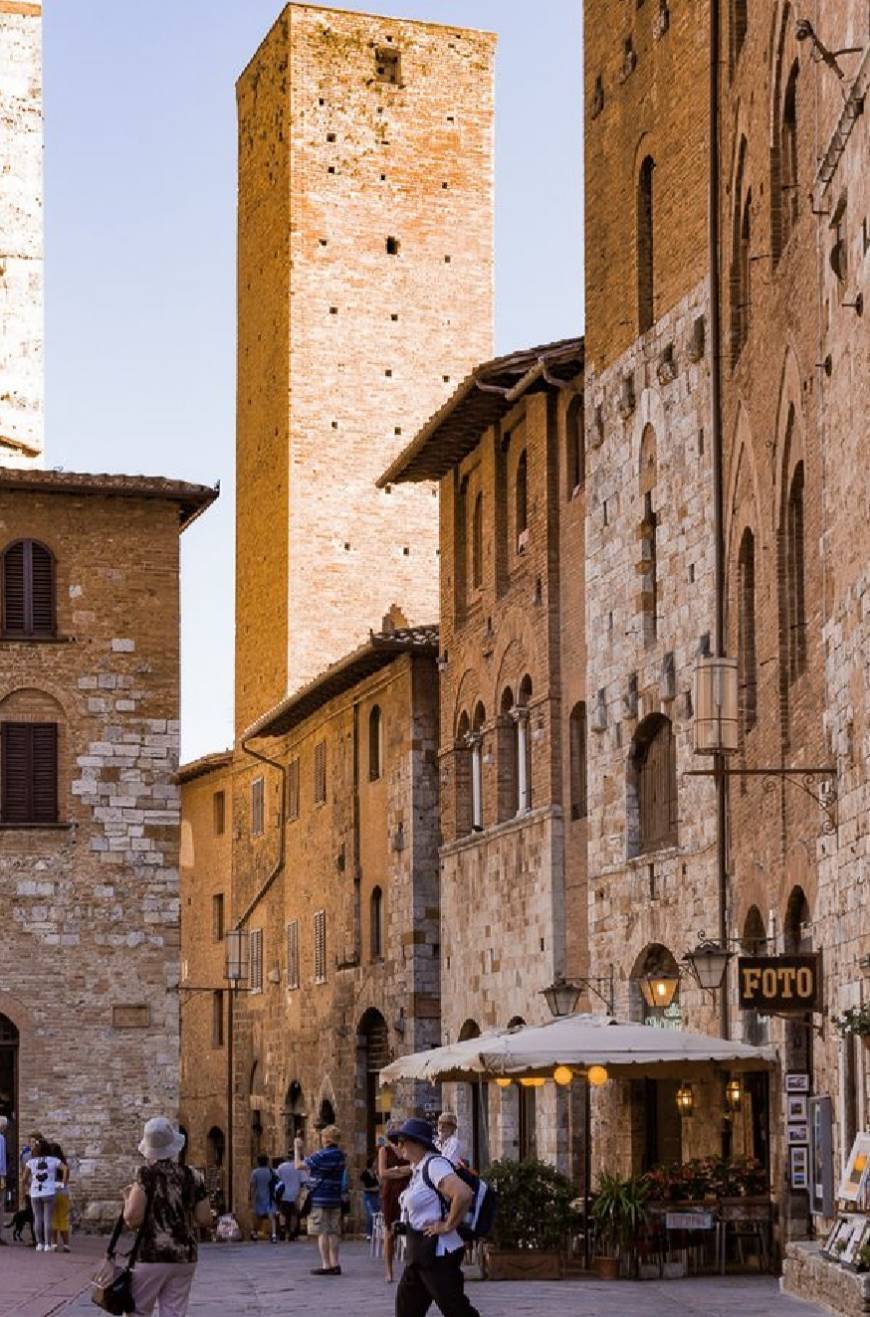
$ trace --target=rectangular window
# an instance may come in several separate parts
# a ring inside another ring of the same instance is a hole
[[[2,777],[0,788],[0,822],[7,824],[52,824],[58,822],[57,723],[24,723],[4,722],[0,728],[0,770]]]
[[[300,808],[300,762],[297,757],[289,764],[287,774],[287,790],[288,794],[287,807],[288,820],[293,820],[299,818]]]
[[[224,790],[220,790],[213,793],[213,829],[214,835],[219,836],[225,834],[225,809],[226,799]]]
[[[314,914],[314,979],[316,983],[322,983],[326,981],[326,912],[322,910]]]
[[[250,991],[255,992],[261,992],[263,988],[263,929],[251,931],[250,938]]]
[[[212,993],[212,1046],[216,1048],[224,1047],[224,1020],[223,991],[217,990]]]
[[[224,897],[221,892],[212,896],[212,936],[213,942],[222,942],[224,937]]]
[[[264,829],[264,778],[258,778],[253,781],[251,788],[251,833],[255,836],[263,835]]]
[[[287,989],[297,989],[299,985],[299,929],[298,920],[293,920],[287,924]]]
[[[326,803],[326,741],[321,741],[315,746],[314,755],[314,804]]]

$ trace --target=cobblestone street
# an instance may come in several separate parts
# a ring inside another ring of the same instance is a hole
[[[317,1256],[311,1244],[296,1245],[204,1245],[189,1312],[197,1317],[242,1317],[247,1314],[292,1315],[316,1312],[319,1317],[391,1317],[394,1291],[383,1284],[380,1265],[361,1242],[344,1246],[342,1278],[315,1278],[308,1273]],[[737,1277],[705,1278],[668,1282],[610,1283],[577,1279],[560,1283],[469,1283],[469,1295],[483,1317],[503,1317],[507,1313],[524,1317],[622,1317],[636,1313],[648,1317],[710,1317],[740,1313],[742,1317],[808,1317],[823,1310],[780,1295],[776,1278]],[[53,1255],[45,1259],[25,1250],[5,1250],[0,1260],[0,1312],[5,1317],[46,1317],[58,1313],[83,1317],[94,1312],[88,1287],[69,1300],[97,1267],[99,1252],[95,1241],[87,1240],[71,1258]],[[57,1286],[45,1285],[51,1269],[58,1275]],[[13,1265],[17,1274],[11,1286],[6,1283]],[[83,1250],[91,1261],[83,1266]]]

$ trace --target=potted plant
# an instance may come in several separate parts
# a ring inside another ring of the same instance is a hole
[[[519,1162],[505,1159],[492,1163],[486,1172],[486,1181],[498,1192],[498,1209],[492,1234],[483,1251],[483,1270],[486,1277],[493,1280],[561,1279],[564,1271],[564,1257],[567,1241],[577,1221],[572,1205],[576,1192],[569,1180],[549,1164],[533,1159]]]
[[[593,1259],[593,1266],[601,1279],[618,1279],[621,1260],[627,1260],[633,1275],[635,1271],[638,1257],[638,1245],[647,1214],[646,1204],[650,1188],[644,1180],[634,1177],[624,1180],[617,1176],[604,1173],[601,1177],[592,1210],[592,1216],[596,1223],[596,1239],[598,1251]]]
[[[851,1035],[861,1037],[865,1046],[870,1046],[870,1000],[857,1007],[847,1008],[842,1015],[832,1017],[833,1025],[842,1038]]]

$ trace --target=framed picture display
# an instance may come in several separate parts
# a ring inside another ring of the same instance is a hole
[[[868,1176],[870,1172],[870,1132],[860,1131],[855,1138],[838,1189],[838,1197],[848,1202],[857,1202],[867,1188]]]
[[[785,1077],[785,1091],[787,1094],[794,1093],[809,1093],[809,1074],[801,1072],[788,1072]]]
[[[861,1250],[868,1237],[868,1231],[870,1231],[870,1222],[866,1216],[857,1216],[854,1221],[853,1227],[840,1258],[841,1264],[853,1270],[858,1270],[858,1258]]]
[[[797,1144],[804,1145],[809,1143],[809,1126],[805,1123],[800,1124],[790,1124],[787,1128],[787,1142],[790,1147]]]
[[[832,1105],[830,1096],[822,1095],[809,1098],[809,1119],[811,1134],[810,1210],[813,1215],[831,1218],[836,1214],[834,1198],[834,1169],[832,1127]]]
[[[808,1122],[808,1096],[799,1094],[797,1095],[787,1095],[786,1100],[786,1118],[789,1123],[797,1122],[804,1123]]]
[[[789,1155],[790,1184],[793,1189],[807,1189],[809,1185],[809,1147],[804,1145],[790,1146]]]
[[[841,1261],[844,1253],[850,1241],[856,1226],[862,1219],[855,1214],[845,1214],[841,1213],[830,1231],[822,1249],[825,1256],[835,1261]]]

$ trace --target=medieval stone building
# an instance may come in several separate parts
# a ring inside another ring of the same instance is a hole
[[[83,475],[2,469],[0,477],[0,876],[5,900],[0,936],[0,1111],[9,1117],[13,1166],[20,1137],[35,1129],[63,1142],[74,1167],[72,1208],[90,1224],[103,1224],[117,1214],[119,1186],[129,1181],[143,1122],[153,1115],[177,1113],[179,925],[178,867],[179,797],[173,778],[179,759],[179,533],[217,497],[214,490],[155,478]]]
[[[439,480],[441,517],[441,723],[440,727],[442,1040],[457,1041],[489,1029],[550,1018],[541,992],[556,976],[585,972],[585,708],[583,683],[583,581],[581,561],[584,486],[582,341],[573,340],[505,356],[478,366],[381,478],[381,484]],[[567,1096],[547,1090],[460,1085],[455,1095],[474,1164],[485,1164],[489,1155],[544,1156],[567,1165]],[[573,574],[567,571],[573,546],[578,551]]]
[[[43,446],[43,330],[42,111],[41,4],[22,0],[8,0],[0,6],[0,249],[0,465],[25,466],[40,462]]]

